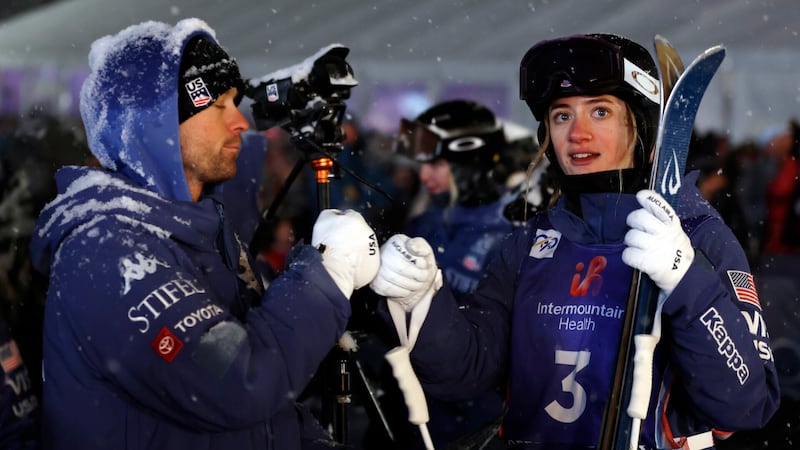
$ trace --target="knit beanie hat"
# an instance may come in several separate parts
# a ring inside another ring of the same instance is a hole
[[[210,106],[223,94],[229,89],[235,87],[239,90],[235,100],[237,105],[244,93],[244,82],[241,77],[237,63],[215,42],[203,36],[198,36],[191,39],[185,46],[180,65],[178,93],[178,103],[179,123],[183,123],[187,119]]]

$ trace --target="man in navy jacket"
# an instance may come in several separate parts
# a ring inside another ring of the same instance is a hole
[[[325,210],[315,224],[313,240],[322,251],[304,244],[296,247],[284,275],[270,282],[254,272],[246,241],[231,218],[243,220],[248,214],[228,209],[222,199],[237,198],[224,190],[243,183],[223,183],[236,178],[251,180],[242,168],[262,167],[247,160],[264,156],[243,148],[243,133],[249,126],[237,106],[245,88],[236,63],[217,43],[213,29],[199,19],[185,19],[173,26],[154,22],[141,23],[94,42],[89,57],[91,73],[83,85],[80,105],[90,147],[102,168],[65,167],[56,175],[60,194],[41,212],[31,249],[37,269],[50,275],[45,319],[43,405],[44,445],[51,449],[297,449],[329,444],[327,434],[294,402],[344,330],[351,311],[348,300],[353,290],[367,284],[379,268],[374,233],[358,213]]]

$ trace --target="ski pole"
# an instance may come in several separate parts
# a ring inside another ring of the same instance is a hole
[[[427,450],[433,450],[434,446],[427,427],[429,416],[424,392],[410,362],[410,349],[402,344],[386,353],[385,357],[391,366],[393,374],[397,380],[407,406],[409,411],[409,422],[418,426]]]
[[[414,308],[411,313],[410,324],[406,324],[406,312],[399,303],[387,300],[387,305],[398,335],[401,345],[387,352],[385,357],[391,366],[393,374],[397,381],[402,393],[409,412],[409,422],[418,426],[427,450],[435,450],[427,426],[429,415],[424,392],[410,362],[410,352],[415,343],[421,327],[430,307],[434,291],[432,289]]]
[[[652,390],[653,358],[655,349],[661,337],[661,312],[666,297],[662,291],[659,295],[656,309],[653,319],[653,326],[651,334],[637,334],[634,338],[635,353],[633,359],[634,369],[629,403],[626,413],[632,418],[629,450],[637,450],[640,435],[641,423],[646,417]]]

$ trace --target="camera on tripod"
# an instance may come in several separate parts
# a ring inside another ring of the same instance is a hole
[[[251,107],[257,130],[264,130],[277,126],[289,131],[299,144],[310,141],[310,147],[314,150],[318,146],[328,152],[337,152],[343,149],[344,133],[342,127],[346,106],[343,101],[350,97],[350,89],[358,84],[350,65],[345,59],[350,49],[340,44],[331,44],[297,65],[274,72],[259,79],[250,79],[245,95],[253,100]]]
[[[318,210],[331,208],[330,188],[331,180],[340,178],[340,169],[393,202],[392,198],[384,191],[335,161],[335,156],[344,148],[345,134],[342,126],[345,118],[345,100],[349,98],[351,89],[358,85],[350,65],[345,59],[350,50],[341,44],[331,44],[297,65],[274,72],[259,79],[250,79],[244,93],[251,100],[252,115],[258,131],[278,127],[290,132],[292,143],[304,152],[304,158],[297,162],[269,207],[262,215],[262,220],[255,233],[253,253],[258,252],[258,243],[265,239],[261,237],[271,232],[269,226],[290,186],[307,162],[315,171]],[[320,368],[321,421],[325,427],[331,429],[333,438],[338,442],[346,445],[349,441],[349,410],[352,405],[351,373],[359,374],[353,381],[367,399],[369,410],[375,413],[392,441],[392,432],[364,372],[351,353],[354,349],[341,344],[333,349]],[[353,341],[353,335],[348,332],[342,342]]]

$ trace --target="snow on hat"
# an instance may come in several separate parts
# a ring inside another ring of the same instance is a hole
[[[203,36],[197,36],[188,42],[184,50],[181,62],[179,76],[178,102],[179,122],[183,123],[187,119],[210,106],[223,94],[231,88],[236,87],[238,91],[236,103],[240,101],[244,92],[244,83],[241,77],[237,63],[216,43]]]

